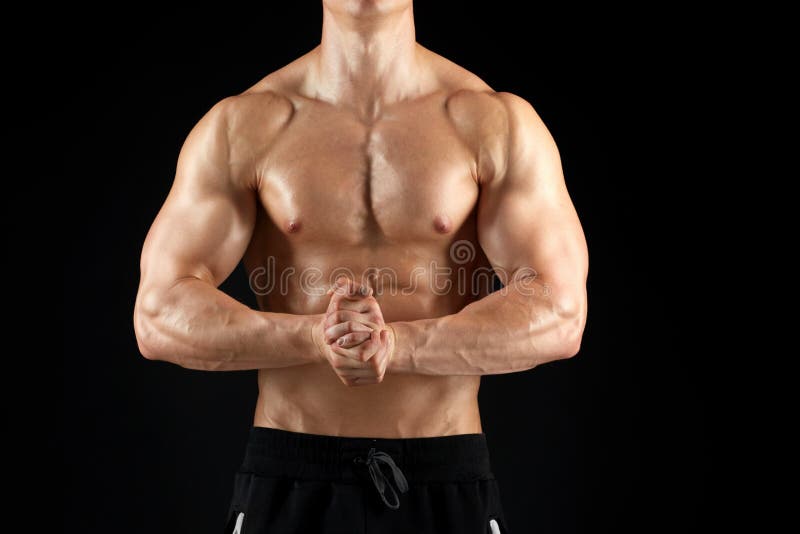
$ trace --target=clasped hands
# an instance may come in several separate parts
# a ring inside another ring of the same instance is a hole
[[[341,381],[348,386],[357,386],[381,383],[395,348],[395,338],[393,329],[385,324],[380,306],[372,294],[372,289],[345,277],[339,277],[328,293],[331,297],[326,313],[312,326],[312,337],[321,355],[330,365]]]

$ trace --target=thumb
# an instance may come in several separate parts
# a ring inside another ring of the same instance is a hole
[[[384,343],[383,330],[374,329],[371,333],[369,341],[374,347],[376,351],[381,349],[380,348]]]

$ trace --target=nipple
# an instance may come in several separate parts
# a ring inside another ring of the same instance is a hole
[[[288,221],[287,227],[287,231],[290,233],[295,233],[299,232],[301,228],[301,224],[299,220],[293,220],[295,219]]]
[[[436,231],[440,233],[445,234],[450,232],[452,228],[452,223],[447,215],[440,214],[435,217],[433,224]]]

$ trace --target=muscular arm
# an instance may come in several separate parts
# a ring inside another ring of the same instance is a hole
[[[237,127],[237,116],[229,99],[217,105],[201,120],[188,137],[180,155],[174,184],[146,239],[141,259],[141,279],[134,312],[134,327],[141,352],[148,359],[165,360],[188,368],[210,370],[229,370],[282,367],[322,360],[310,336],[313,317],[255,311],[216,289],[230,274],[242,257],[251,237],[256,213],[255,175],[249,155],[236,145],[241,136],[231,134]]]
[[[512,95],[499,95],[508,112],[507,159],[487,183],[482,183],[478,211],[478,238],[481,246],[506,288],[471,304],[454,314],[434,319],[389,323],[396,335],[396,346],[387,371],[442,375],[482,375],[526,370],[549,361],[570,357],[578,352],[586,315],[587,252],[582,230],[564,183],[558,151],[547,129],[527,102]]]

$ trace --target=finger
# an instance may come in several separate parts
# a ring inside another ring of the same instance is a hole
[[[379,308],[377,302],[373,297],[362,297],[358,298],[339,298],[335,299],[334,310],[344,310],[353,311],[361,313],[366,312],[370,312]]]
[[[355,322],[363,324],[370,324],[369,317],[365,314],[349,310],[339,310],[337,311],[333,311],[327,314],[324,320],[324,325],[326,329],[337,324],[351,322]]]
[[[336,321],[332,318],[328,324],[329,326],[335,322],[343,322],[346,320],[356,320],[364,324],[377,325],[381,328],[385,325],[382,311],[378,303],[372,296],[367,298],[358,300],[347,300],[343,299],[336,302],[332,302],[327,313],[331,315],[338,311],[351,311],[359,313],[361,317],[354,317],[351,315],[343,315],[340,320]]]
[[[371,332],[352,332],[339,338],[336,342],[337,345],[345,349],[354,347],[370,339],[371,337]]]
[[[352,292],[341,289],[332,289],[328,291],[331,296],[327,309],[328,312],[341,308],[346,301],[359,301],[371,297],[371,289],[364,295],[360,294],[366,290],[362,289]]]
[[[328,294],[340,294],[352,297],[367,297],[372,295],[372,290],[368,285],[357,282],[354,280],[345,276],[339,276],[328,291]]]
[[[356,384],[356,380],[358,379],[353,378],[349,378],[337,375],[339,379],[344,385],[349,387],[357,385]]]
[[[388,333],[384,330],[374,334],[370,341],[362,344],[350,349],[349,357],[355,357],[359,358],[366,364],[370,365],[373,370],[378,374],[382,375],[386,370],[388,363]]]
[[[346,369],[344,370],[337,370],[337,374],[343,377],[348,378],[365,378],[374,377],[378,375],[375,369]]]
[[[337,374],[341,375],[364,370],[369,371],[372,366],[369,362],[363,362],[353,358],[349,358],[335,353],[335,357],[331,360],[331,366]],[[374,367],[370,372],[375,375]]]
[[[381,370],[385,370],[386,364],[386,357],[388,353],[388,334],[386,330],[375,331],[372,337],[375,348],[374,352],[364,363],[371,363],[374,369]],[[350,350],[359,350],[357,349],[362,346],[357,346]]]
[[[352,348],[343,348],[334,343],[330,346],[333,353],[344,358],[365,366],[369,365],[374,367],[374,363],[370,363],[370,360],[377,351],[379,347],[373,342],[369,340]]]
[[[387,358],[389,349],[389,334],[388,330],[384,329],[379,332],[378,336],[380,341],[380,347],[373,359],[380,363],[384,371],[388,362],[386,358]]]
[[[362,377],[355,378],[350,381],[353,386],[363,386],[377,384],[382,382],[384,376],[377,376],[373,377],[368,377],[360,378]]]
[[[388,330],[384,328],[379,333],[379,337],[382,347],[387,348],[388,348],[389,334]]]
[[[368,362],[378,351],[381,347],[378,331],[373,331],[370,339],[352,348],[345,348],[335,343],[330,345],[331,349],[334,353],[347,358],[363,362]]]
[[[381,382],[383,378],[379,379],[363,379],[359,378],[353,379],[344,378],[340,377],[340,379],[345,386],[350,387],[359,387],[377,384]]]
[[[371,327],[362,323],[354,321],[349,321],[344,323],[339,323],[327,328],[324,333],[324,338],[326,343],[330,344],[334,342],[344,335],[353,332],[372,332],[373,330]]]

